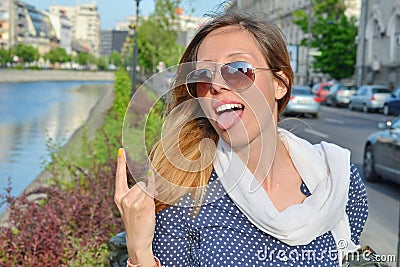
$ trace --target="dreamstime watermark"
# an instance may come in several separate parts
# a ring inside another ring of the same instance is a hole
[[[345,256],[345,258],[346,262],[348,261],[355,262],[359,262],[364,261],[377,263],[384,262],[388,263],[393,262],[397,262],[397,258],[396,255],[390,254],[377,254],[370,250],[365,250],[361,252],[357,251],[356,251]],[[350,265],[347,262],[343,266],[345,267]]]
[[[257,250],[257,256],[258,260],[263,261],[272,261],[277,260],[285,262],[290,261],[297,262],[301,261],[306,262],[314,262],[323,261],[327,259],[331,261],[338,261],[338,250],[330,248],[322,250],[312,249],[292,249],[288,250],[280,249],[268,249],[267,244],[263,249]]]
[[[339,240],[337,244],[337,248],[331,248],[319,250],[317,249],[302,249],[298,248],[290,249],[269,249],[265,244],[264,248],[257,250],[257,258],[261,261],[274,261],[276,260],[284,262],[292,261],[293,262],[315,262],[332,261],[345,260],[343,264],[344,267],[349,266],[349,262],[373,262],[377,263],[382,262],[396,262],[396,255],[377,254],[368,249],[355,251],[350,253],[343,257],[343,251],[347,246],[347,241],[343,240]]]

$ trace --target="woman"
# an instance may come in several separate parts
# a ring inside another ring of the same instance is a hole
[[[274,24],[236,13],[227,13],[217,17],[202,27],[187,48],[181,60],[173,96],[161,141],[157,143],[150,156],[155,174],[150,170],[147,187],[142,181],[129,190],[126,181],[126,174],[123,150],[119,150],[115,199],[126,227],[128,252],[130,256],[128,266],[213,266],[338,266],[341,258],[347,251],[356,249],[367,215],[366,190],[356,169],[350,162],[349,151],[332,144],[324,143],[313,145],[276,126],[279,113],[283,111],[289,99],[294,77],[290,64],[289,56],[283,36]]]

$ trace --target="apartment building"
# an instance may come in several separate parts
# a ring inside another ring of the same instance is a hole
[[[12,1],[10,0],[0,0],[0,48],[9,49],[11,45],[11,32],[12,28],[10,24],[11,20],[11,15]]]
[[[33,6],[22,1],[16,0],[0,0],[0,47],[2,48],[9,49],[19,43],[29,44],[35,46],[41,54],[47,53],[52,48],[58,46],[58,41],[51,23],[48,13],[38,10]]]
[[[72,26],[73,26],[71,21],[66,15],[64,11],[59,11],[61,12],[57,15],[53,14],[49,14],[50,20],[52,24],[55,31],[56,36],[59,41],[59,47],[64,48],[69,55],[72,51]]]
[[[72,36],[75,41],[80,43],[88,46],[89,52],[95,55],[98,55],[100,51],[100,14],[99,16],[97,5],[93,4],[82,4],[75,6],[61,6],[51,5],[49,8],[51,14],[58,16],[62,13],[71,21],[72,25]]]
[[[100,55],[102,55],[107,57],[114,51],[118,51],[116,52],[121,53],[124,42],[125,42],[128,35],[128,31],[106,30],[102,31],[101,32],[100,51]]]

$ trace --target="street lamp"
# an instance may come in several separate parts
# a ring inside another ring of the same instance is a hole
[[[136,76],[136,71],[138,59],[138,33],[139,13],[139,4],[141,0],[135,0],[136,2],[136,20],[134,24],[134,34],[135,34],[134,38],[135,38],[134,42],[133,57],[132,76],[132,83],[131,94],[133,97],[133,95],[136,91],[136,85],[137,81]]]

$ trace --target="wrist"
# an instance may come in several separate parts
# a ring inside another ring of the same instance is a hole
[[[137,248],[130,250],[129,249],[130,262],[135,265],[139,265],[144,267],[148,266],[151,267],[155,265],[154,257],[151,246],[147,247]]]
[[[139,264],[134,264],[132,263],[130,258],[128,258],[127,263],[127,267],[138,267],[140,266],[141,267],[145,265]],[[158,258],[154,256],[154,263],[155,261],[154,265],[151,266],[153,267],[162,267],[162,266],[159,259]]]

